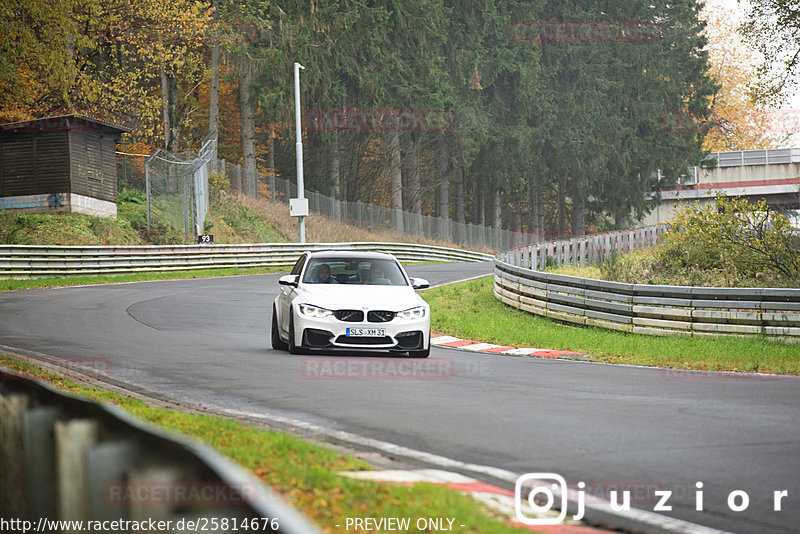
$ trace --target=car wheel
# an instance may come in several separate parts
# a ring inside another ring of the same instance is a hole
[[[271,340],[272,348],[276,350],[280,350],[284,351],[288,349],[288,344],[282,340],[281,340],[278,327],[277,320],[276,306],[273,304],[272,314],[271,331]]]
[[[428,349],[416,351],[409,351],[409,356],[413,358],[425,358],[429,357],[430,352],[430,348],[428,348]]]
[[[288,337],[288,350],[290,354],[303,354],[304,352],[301,346],[296,346],[295,342],[293,312],[290,308],[289,334]]]

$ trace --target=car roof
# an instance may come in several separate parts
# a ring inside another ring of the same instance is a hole
[[[354,259],[388,259],[397,260],[394,256],[388,253],[382,252],[349,250],[345,249],[341,250],[330,249],[324,250],[310,251],[309,258],[331,258]]]

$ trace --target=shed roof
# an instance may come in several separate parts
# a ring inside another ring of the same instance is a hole
[[[131,130],[122,126],[74,114],[63,115],[10,123],[0,124],[0,133],[49,132],[56,132],[73,131],[91,133],[101,133],[110,134],[118,136],[123,133],[129,132]]]

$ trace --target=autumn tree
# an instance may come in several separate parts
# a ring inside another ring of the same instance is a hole
[[[762,103],[777,105],[796,91],[798,70],[800,69],[800,13],[795,0],[757,0],[749,3],[743,30],[744,35],[764,57],[765,61],[759,64],[757,83],[754,92],[755,97]]]
[[[767,110],[762,102],[755,100],[753,92],[753,82],[764,65],[764,59],[738,32],[740,25],[736,11],[720,0],[707,1],[701,16],[706,22],[705,34],[708,39],[708,48],[711,75],[720,88],[712,98],[710,116],[702,116],[689,110],[684,117],[671,117],[678,127],[708,130],[703,146],[706,151],[748,150],[778,147],[784,139],[774,133],[777,127],[775,117]]]

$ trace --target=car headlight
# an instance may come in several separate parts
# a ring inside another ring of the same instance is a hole
[[[332,315],[334,313],[330,310],[307,304],[301,304],[299,307],[300,313],[305,316],[312,318],[324,318]]]
[[[421,306],[407,310],[399,312],[395,315],[403,319],[410,320],[416,320],[424,318],[426,315],[426,308]]]

